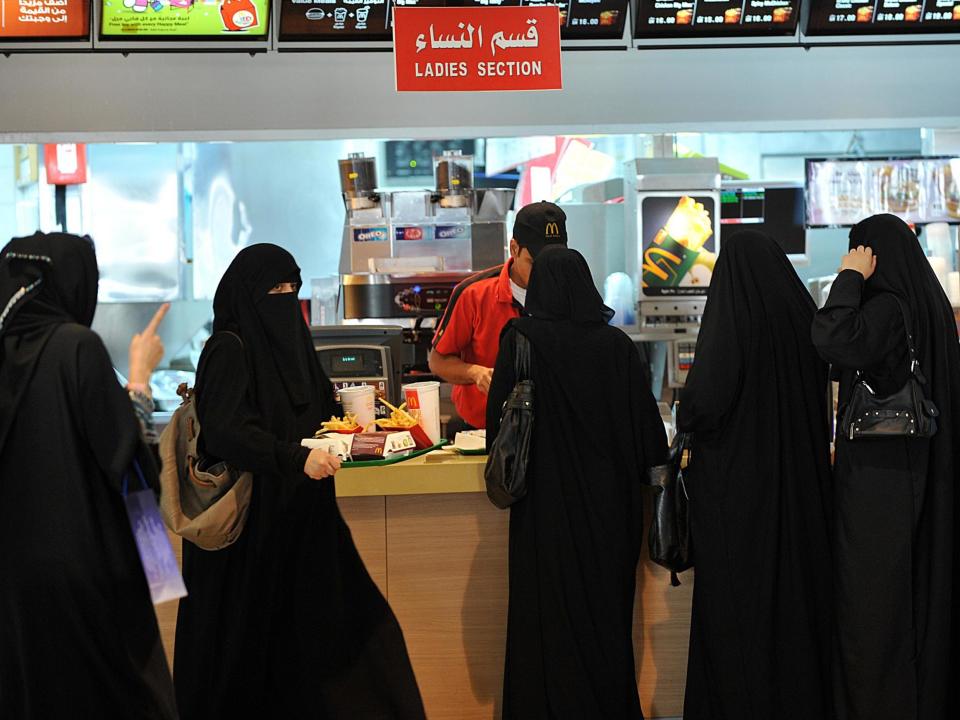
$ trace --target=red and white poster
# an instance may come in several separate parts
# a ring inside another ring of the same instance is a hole
[[[559,9],[556,5],[544,6],[452,8],[394,7],[394,48],[397,91],[413,91],[504,91],[557,90],[562,88]]]
[[[44,161],[47,183],[51,185],[73,185],[86,183],[87,176],[86,146],[82,144],[45,144],[44,149]]]

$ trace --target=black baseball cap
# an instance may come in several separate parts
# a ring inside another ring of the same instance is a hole
[[[552,244],[567,245],[566,215],[561,208],[552,202],[542,201],[529,204],[520,209],[516,214],[513,231],[513,237],[522,248],[527,248],[533,258],[545,247]]]

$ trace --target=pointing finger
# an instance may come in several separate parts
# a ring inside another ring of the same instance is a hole
[[[151,319],[143,333],[146,334],[155,334],[158,328],[170,308],[170,303],[163,303]]]

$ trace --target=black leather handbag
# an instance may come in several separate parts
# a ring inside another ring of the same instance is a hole
[[[920,370],[916,356],[909,317],[900,299],[894,295],[903,316],[909,352],[910,374],[905,384],[895,393],[885,396],[878,396],[864,378],[862,371],[857,371],[850,398],[843,413],[841,428],[843,436],[850,441],[861,439],[887,439],[897,437],[929,438],[936,434],[938,410],[933,402],[926,398],[923,390],[926,380]]]
[[[487,495],[494,505],[503,510],[524,497],[527,490],[527,473],[534,422],[534,385],[530,377],[530,360],[531,352],[528,338],[518,331],[516,337],[515,371],[517,382],[503,406],[499,431],[491,446],[486,463],[484,473]]]
[[[671,572],[671,585],[680,585],[677,574],[693,567],[693,558],[689,512],[689,498],[686,486],[688,470],[684,461],[686,452],[689,464],[691,437],[686,433],[677,433],[670,448],[669,461],[665,464],[648,469],[648,483],[655,488],[652,521],[649,533],[649,548],[651,560]]]

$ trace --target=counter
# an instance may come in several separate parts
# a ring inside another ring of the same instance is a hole
[[[369,572],[388,599],[402,627],[430,720],[490,720],[499,718],[507,610],[507,557],[509,512],[496,509],[485,497],[483,478],[484,457],[464,457],[441,451],[390,466],[341,470],[336,479],[339,505]],[[684,573],[682,587],[670,588],[669,574],[646,560],[646,551],[637,577],[637,600],[634,613],[634,642],[641,699],[646,717],[675,717],[681,715],[689,631],[692,573]],[[167,653],[172,653],[177,603],[169,603],[157,609]],[[174,546],[179,556],[179,538],[174,537]]]

